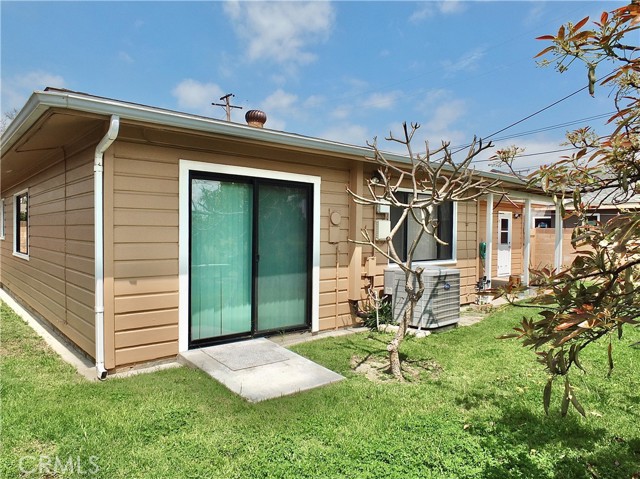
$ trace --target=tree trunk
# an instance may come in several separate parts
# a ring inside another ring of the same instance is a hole
[[[405,310],[401,319],[398,330],[391,342],[386,346],[389,353],[390,367],[391,372],[396,379],[400,381],[405,380],[402,374],[401,363],[399,353],[399,348],[405,336],[407,327],[413,316],[413,314],[417,300],[411,294],[409,305]]]

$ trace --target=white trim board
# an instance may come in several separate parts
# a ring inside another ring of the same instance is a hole
[[[19,258],[29,261],[30,253],[30,233],[31,225],[30,210],[31,206],[30,203],[31,199],[29,193],[29,188],[26,188],[13,194],[13,217],[12,221],[13,229],[13,238],[12,255]],[[16,198],[26,195],[27,201],[27,230],[26,235],[27,253],[18,252],[20,238],[18,232],[19,231],[18,224],[18,210],[19,206]]]
[[[179,352],[188,351],[189,305],[189,172],[195,171],[252,177],[313,184],[312,269],[312,289],[311,300],[312,306],[311,329],[313,333],[319,331],[319,294],[320,272],[320,194],[321,178],[317,176],[299,174],[237,166],[201,162],[184,159],[180,159],[179,164],[179,338],[178,342]]]

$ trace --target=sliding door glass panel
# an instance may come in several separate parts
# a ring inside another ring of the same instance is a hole
[[[266,184],[260,184],[258,200],[258,272],[256,297],[257,303],[257,330],[262,331],[302,326],[307,323],[309,296],[309,189],[303,187]]]
[[[191,341],[250,332],[251,328],[252,253],[252,186],[247,183],[198,179],[192,179],[191,190]]]

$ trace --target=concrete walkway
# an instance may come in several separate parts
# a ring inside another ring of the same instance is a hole
[[[333,383],[344,379],[344,377],[292,352],[265,338],[261,338],[213,346],[180,353],[178,359],[182,363],[202,370],[232,391],[251,402],[257,402],[292,394]]]

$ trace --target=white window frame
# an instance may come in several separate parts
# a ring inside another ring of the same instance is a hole
[[[413,266],[421,266],[425,267],[430,266],[440,266],[453,265],[457,264],[457,237],[458,215],[458,201],[452,201],[452,217],[452,258],[444,260],[425,260],[413,261]],[[400,188],[396,191],[403,193],[412,193],[413,191],[409,189]],[[396,263],[389,260],[389,267],[394,268],[400,268]],[[395,225],[391,224],[392,229]],[[417,193],[423,195],[426,193]],[[390,218],[390,212],[389,214],[389,220]]]
[[[30,244],[30,201],[28,188],[18,192],[13,195],[13,233],[14,238],[13,245],[13,256],[15,256],[22,259],[29,260]],[[18,250],[19,242],[18,211],[19,206],[18,203],[18,197],[24,196],[25,194],[27,198],[27,254],[23,253]]]
[[[0,240],[5,240],[5,228],[6,230],[5,223],[5,199],[3,198],[1,199],[0,200]]]
[[[589,221],[589,218],[593,218],[596,222],[600,222],[600,217],[601,219],[600,213],[588,213],[585,215],[588,219],[586,220]]]
[[[534,216],[532,219],[532,225],[531,227],[535,229],[536,227],[535,222],[536,224],[536,220],[547,220],[549,221],[549,225],[547,229],[552,229],[551,227],[551,223],[552,217],[550,216]]]

